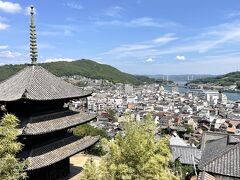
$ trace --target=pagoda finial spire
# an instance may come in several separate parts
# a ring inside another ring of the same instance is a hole
[[[36,30],[34,18],[34,6],[32,5],[31,4],[30,9],[31,9],[30,14],[31,15],[30,20],[30,55],[32,63],[32,64],[36,64],[37,62],[37,55],[38,57],[37,51],[37,47],[36,34]]]

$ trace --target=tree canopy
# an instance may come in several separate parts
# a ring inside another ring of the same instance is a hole
[[[108,136],[106,132],[107,131],[101,130],[103,129],[96,128],[92,126],[89,124],[82,124],[84,125],[80,125],[73,129],[73,133],[74,135],[82,137],[87,136],[95,136],[100,135],[101,137],[108,138]]]
[[[95,164],[95,162],[90,161],[84,168],[83,173],[81,177],[82,180],[92,180],[90,179],[99,180],[130,180],[134,179],[139,180],[151,179],[160,180],[173,180],[178,179],[171,171],[169,167],[170,160],[171,156],[169,145],[169,141],[168,137],[163,137],[159,140],[156,140],[154,130],[155,130],[155,126],[152,119],[148,116],[145,122],[138,122],[132,121],[126,124],[123,132],[116,135],[115,139],[110,141],[102,140],[102,143],[105,148],[106,154],[100,161],[99,164]]]
[[[100,138],[104,138],[109,139],[109,137],[106,131],[102,129],[93,127],[89,124],[82,124],[84,125],[80,125],[73,129],[73,134],[80,137],[89,136],[100,136]],[[99,142],[87,149],[87,153],[98,156],[105,154],[104,150],[103,152],[103,147],[101,146]]]
[[[9,114],[5,114],[1,120],[0,121],[0,173],[0,179],[3,180],[10,180],[23,179],[27,176],[24,172],[25,164],[25,162],[21,162],[16,158],[16,154],[20,151],[22,146],[21,143],[17,142],[17,138],[18,132],[17,127],[18,123],[18,119],[13,115]]]

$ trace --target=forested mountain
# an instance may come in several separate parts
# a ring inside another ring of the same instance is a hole
[[[57,62],[45,63],[40,63],[39,65],[45,68],[57,76],[64,76],[81,75],[89,78],[96,79],[103,79],[108,80],[114,82],[118,82],[134,84],[140,84],[146,82],[151,83],[149,82],[154,82],[154,79],[150,78],[146,76],[141,76],[133,75],[119,71],[119,70],[109,65],[104,64],[100,64],[94,61],[84,59],[70,62],[61,61]],[[0,81],[2,81],[14,74],[28,65],[26,64],[22,65],[8,65],[0,66]]]
[[[227,74],[214,77],[204,78],[195,80],[190,82],[191,83],[212,83],[217,85],[228,86],[232,85],[237,84],[240,90],[240,72],[238,71],[236,72],[227,73]]]

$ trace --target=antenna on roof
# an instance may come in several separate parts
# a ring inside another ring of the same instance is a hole
[[[31,12],[30,10],[30,16],[31,14],[30,19],[30,54],[31,60],[33,65],[37,63],[37,48],[36,33],[36,28],[34,18],[34,7],[32,4],[30,7]]]

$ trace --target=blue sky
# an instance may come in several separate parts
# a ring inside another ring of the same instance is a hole
[[[84,58],[94,60],[98,62],[111,65],[123,71],[135,74],[183,74],[187,73],[202,74],[220,74],[235,71],[240,67],[240,0],[234,0],[117,0],[37,0],[33,1],[27,0],[4,1],[0,0],[0,64],[17,64],[30,62],[29,53],[29,17],[27,7],[32,4],[36,7],[36,19],[39,57],[37,61],[42,62],[59,61],[63,60],[70,61]]]

